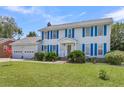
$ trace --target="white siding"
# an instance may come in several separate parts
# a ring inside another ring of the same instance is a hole
[[[108,29],[107,30],[107,36],[102,35],[104,36],[95,36],[95,31],[93,31],[93,37],[90,36],[86,37],[87,36],[83,37],[82,36],[82,28],[75,28],[75,37],[74,40],[75,38],[78,42],[76,45],[76,50],[81,50],[82,52],[82,44],[89,44],[93,43],[93,44],[97,43],[98,44],[102,44],[107,43],[107,52],[110,51],[110,39],[111,29],[111,25],[107,26]],[[42,43],[42,45],[54,45],[58,44],[59,46],[59,56],[61,56],[60,53],[61,55],[62,49],[60,49],[60,40],[64,38],[65,38],[65,30],[59,30],[59,39],[44,39]],[[96,57],[104,57],[104,55],[100,56],[99,55]],[[104,25],[103,23],[102,25]],[[94,28],[93,30],[95,30]]]

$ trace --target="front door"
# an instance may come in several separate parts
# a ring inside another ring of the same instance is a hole
[[[70,54],[71,50],[71,45],[67,45],[67,55]]]

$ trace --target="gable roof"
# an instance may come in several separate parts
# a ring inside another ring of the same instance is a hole
[[[39,42],[41,41],[41,37],[27,37],[16,41],[11,44],[13,45],[35,45]]]
[[[10,41],[15,41],[15,39],[9,38],[0,38],[0,44]]]
[[[88,26],[102,24],[112,24],[113,22],[112,18],[105,18],[103,19],[92,20],[77,22],[69,23],[56,25],[52,25],[41,29],[38,31],[43,31],[56,30],[64,29],[69,28],[76,28],[84,26]]]

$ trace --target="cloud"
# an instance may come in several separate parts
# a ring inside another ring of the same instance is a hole
[[[15,6],[7,6],[9,7],[4,7],[4,9],[6,9],[10,11],[16,12],[24,14],[36,14],[41,12],[38,8],[34,7],[26,8],[27,7]]]
[[[113,21],[117,21],[124,20],[124,7],[120,9],[113,12],[108,13],[103,16],[104,18],[107,17],[111,17],[115,20]]]
[[[70,15],[58,16],[53,16],[49,14],[45,13],[44,12],[42,16],[46,19],[46,22],[50,22],[54,24],[59,24],[67,22],[67,20],[65,20],[73,15],[68,14]]]
[[[56,15],[54,16],[45,9],[40,7],[29,7],[15,6],[7,6],[9,7],[4,7],[4,9],[8,9],[7,10],[19,13],[24,14],[39,14],[40,20],[41,18],[42,17],[46,22],[50,22],[49,21],[54,24],[58,24],[62,23],[67,22],[65,19],[73,15],[68,14],[70,15],[63,15],[65,16],[61,15]],[[35,18],[36,20],[38,19],[36,18]],[[54,11],[53,9],[52,11]],[[34,19],[33,20],[34,22]]]
[[[84,15],[85,14],[87,13],[85,12],[81,12],[77,14],[79,15],[76,16],[73,14],[74,15],[70,14],[58,15],[57,11],[55,11],[55,9],[51,11],[47,11],[47,9],[40,7],[30,7],[16,6],[7,6],[9,7],[4,7],[4,9],[14,12],[16,12],[22,14],[34,14],[32,15],[37,14],[38,14],[39,17],[34,19],[31,19],[32,22],[37,21],[43,18],[45,21],[46,22],[51,22],[53,24],[59,24],[69,22],[73,21],[71,20],[73,19],[77,19]],[[55,14],[52,14],[53,13]]]

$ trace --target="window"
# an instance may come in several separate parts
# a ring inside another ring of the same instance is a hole
[[[91,28],[89,27],[84,28],[87,30],[85,30],[86,32],[86,36],[90,36],[90,34]]]
[[[98,26],[98,36],[103,36],[103,26]]]
[[[57,39],[57,31],[53,31],[53,36],[52,34],[53,38],[52,36],[53,39]]]
[[[53,45],[52,51],[55,52],[56,52],[56,45]]]
[[[44,32],[44,39],[47,39],[48,37],[48,32]]]
[[[102,55],[103,53],[103,44],[99,44],[98,47],[98,55]]]
[[[71,38],[72,36],[72,30],[70,28],[68,31],[68,38]]]
[[[86,44],[86,55],[90,55],[90,44]]]
[[[46,45],[44,45],[44,50],[43,48],[44,52],[47,52],[48,46]]]

